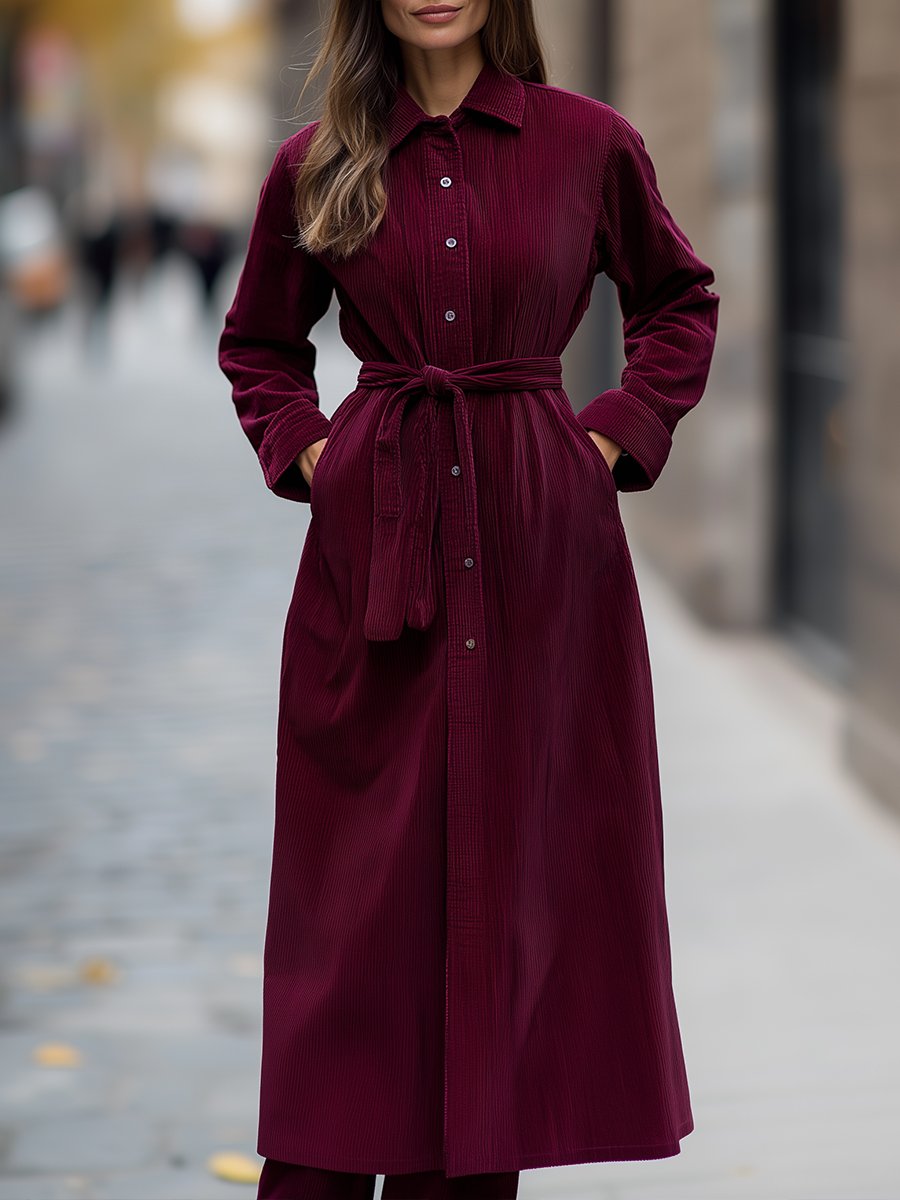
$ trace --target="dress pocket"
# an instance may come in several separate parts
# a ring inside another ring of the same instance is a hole
[[[581,424],[567,397],[560,408],[566,423],[572,428],[574,433],[582,442],[587,444],[589,454],[594,458],[597,467],[603,478],[603,484],[612,500],[617,503],[618,495],[618,487],[612,470],[603,452],[593,439],[585,426]]]
[[[328,477],[335,465],[337,479],[342,487],[347,484],[346,471],[348,459],[352,459],[356,451],[354,439],[354,427],[356,414],[366,405],[367,397],[364,389],[356,388],[345,396],[331,415],[331,425],[323,448],[316,462],[310,486],[310,510],[315,515],[317,508],[322,510],[323,480],[327,489]],[[330,501],[325,501],[325,510],[330,506]],[[327,477],[320,475],[324,467]],[[336,465],[331,462],[338,455]]]
[[[323,464],[327,457],[334,438],[334,427],[333,425],[326,438],[325,443],[316,461],[310,483],[310,510],[314,514],[318,504],[318,499],[320,476]]]
[[[606,456],[590,435],[588,429],[579,422],[576,415],[575,423],[599,460],[600,468],[602,472],[606,475],[612,487],[617,491],[617,486],[613,473]]]

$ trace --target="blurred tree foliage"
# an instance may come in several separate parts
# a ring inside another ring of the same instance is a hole
[[[127,126],[131,134],[141,140],[153,134],[155,97],[161,84],[172,72],[190,64],[197,51],[192,39],[180,26],[176,17],[174,0],[51,0],[31,0],[28,6],[33,24],[49,24],[69,34],[80,50],[85,65],[90,107],[96,112],[106,112],[118,126]]]
[[[167,85],[179,77],[201,74],[218,79],[235,78],[254,70],[268,31],[270,13],[266,2],[228,9],[229,19],[205,29],[184,20],[183,0],[0,0],[0,33],[14,24],[28,36],[44,30],[65,36],[76,50],[80,64],[82,117],[94,143],[114,145],[123,174],[137,182],[159,136],[159,100]]]

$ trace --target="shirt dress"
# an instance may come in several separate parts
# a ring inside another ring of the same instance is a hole
[[[291,208],[293,173],[318,126],[315,121],[286,138],[262,187],[241,277],[219,341],[219,358],[241,423],[274,495],[309,506],[310,518],[285,619],[279,693],[274,838],[265,946],[258,1153],[281,1160],[338,1171],[397,1173],[444,1170],[447,1176],[675,1155],[694,1125],[672,986],[663,868],[663,833],[650,664],[639,596],[618,495],[651,487],[665,465],[676,423],[702,397],[713,351],[718,305],[712,274],[664,206],[641,134],[609,104],[556,86],[521,80],[488,62],[454,112],[432,117],[398,84],[387,121],[386,216],[368,246],[344,261],[298,248]],[[582,318],[601,270],[618,285],[627,363],[619,385],[575,411],[561,380],[560,355]],[[311,330],[337,295],[341,335],[361,361],[357,385],[328,417],[320,410]],[[328,438],[308,487],[295,456],[323,436]],[[611,470],[588,428],[608,435],[625,449]]]

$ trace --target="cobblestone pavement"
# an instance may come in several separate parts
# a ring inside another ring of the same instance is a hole
[[[206,1162],[218,1150],[255,1156],[261,954],[271,833],[277,674],[282,626],[305,529],[306,509],[269,495],[214,363],[214,332],[198,325],[185,282],[174,274],[116,308],[110,360],[86,362],[72,314],[39,334],[26,357],[20,416],[0,434],[3,586],[0,595],[1,974],[0,979],[0,1199],[5,1200],[250,1200],[256,1188],[215,1178]],[[894,928],[900,904],[900,832],[838,765],[840,702],[772,639],[704,633],[681,611],[634,548],[653,659],[666,812],[666,868],[676,988],[697,1124],[677,1157],[654,1162],[593,1164],[522,1173],[520,1197],[613,1200],[892,1200],[900,1196],[900,973]],[[333,311],[320,328],[320,385],[327,412],[353,384],[356,362],[338,343]],[[34,1054],[57,1042],[81,1055],[76,1066],[41,1065]]]

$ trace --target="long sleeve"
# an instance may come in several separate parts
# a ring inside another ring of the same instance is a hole
[[[654,167],[639,132],[611,106],[609,133],[601,175],[597,222],[598,266],[616,285],[621,312],[626,363],[618,387],[603,391],[576,414],[583,427],[606,434],[624,449],[613,468],[619,491],[646,490],[654,484],[667,460],[676,423],[699,401],[706,386],[717,329],[719,295],[709,290],[715,274],[695,253],[687,237],[677,225],[659,193]]]
[[[305,447],[329,435],[331,421],[320,409],[315,375],[316,350],[309,338],[310,330],[329,308],[333,292],[333,278],[315,257],[295,245],[295,224],[292,211],[293,177],[289,147],[298,145],[299,135],[283,142],[263,183],[236,294],[219,339],[219,365],[232,384],[233,401],[241,425],[258,456],[267,486],[279,497],[309,503],[310,489],[295,459]]]

